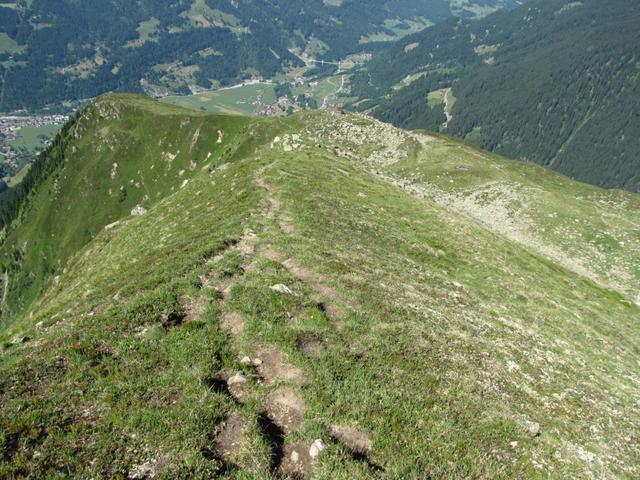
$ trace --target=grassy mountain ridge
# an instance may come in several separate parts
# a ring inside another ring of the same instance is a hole
[[[136,103],[136,96],[121,102],[107,97],[90,106],[76,122],[64,142],[64,163],[40,185],[18,221],[7,230],[3,246],[5,257],[20,265],[15,279],[11,265],[5,265],[9,270],[9,287],[6,294],[5,308],[21,310],[23,297],[28,298],[27,304],[36,297],[44,280],[59,274],[70,255],[93,238],[105,225],[115,222],[138,204],[150,206],[188,182],[203,165],[229,156],[239,145],[237,137],[248,121],[242,118],[218,116],[218,123],[210,122],[189,111],[166,107],[161,104],[153,105],[153,112],[164,120],[155,128],[148,124],[148,100],[140,97],[141,106]],[[111,125],[97,127],[106,120],[113,120]],[[163,143],[156,142],[157,135],[163,135]],[[55,202],[56,208],[51,210],[51,202]]]
[[[302,61],[293,51],[319,58],[334,59],[375,47],[375,42],[409,32],[455,13],[468,16],[475,16],[516,4],[515,0],[488,0],[457,2],[446,0],[342,1],[338,2],[308,1],[303,7],[297,2],[289,0],[270,2],[215,0],[181,0],[169,3],[163,0],[143,0],[138,2],[49,0],[19,1],[0,4],[0,110],[34,109],[90,98],[109,91],[139,91],[184,93],[256,77],[270,78],[285,69],[302,65]],[[359,42],[370,39],[373,43],[365,45]]]
[[[358,96],[369,99],[357,108],[373,108],[373,113],[380,118],[408,128],[442,129],[486,148],[514,158],[520,158],[551,167],[574,178],[600,186],[638,190],[637,98],[640,98],[636,50],[640,42],[636,26],[638,21],[635,3],[624,0],[605,3],[593,1],[571,2],[556,0],[537,0],[509,12],[499,12],[478,22],[450,21],[404,39],[374,59],[355,82],[354,89]],[[443,102],[434,96],[438,89],[452,88],[455,99],[449,110],[452,117],[444,126]],[[425,100],[428,94],[435,102]]]
[[[534,233],[544,225],[535,215],[536,203],[552,199],[547,210],[562,217],[543,226],[568,228],[565,217],[582,220],[573,231],[588,232],[594,209],[619,227],[615,258],[637,258],[638,219],[631,208],[638,196],[581,185],[540,168],[509,162],[442,136],[401,131],[362,116],[332,112],[307,112],[280,119],[243,119],[189,112],[139,97],[105,96],[79,119],[81,133],[68,147],[67,175],[60,175],[60,191],[80,202],[84,191],[65,188],[80,184],[87,173],[73,166],[92,160],[89,191],[105,192],[113,182],[129,184],[142,169],[148,186],[170,146],[181,149],[169,171],[157,177],[160,196],[139,200],[149,211],[134,217],[106,196],[102,220],[77,215],[64,225],[97,225],[95,236],[69,255],[57,283],[46,283],[36,301],[3,324],[0,360],[0,401],[6,414],[0,420],[1,471],[4,476],[57,476],[145,478],[282,478],[287,475],[320,478],[459,478],[634,477],[640,468],[635,444],[640,413],[637,403],[638,308],[624,289],[605,288],[592,279],[556,262],[551,253],[479,221],[478,210],[465,209],[422,188],[428,181],[445,194],[466,196],[492,182],[512,187],[484,196],[477,208],[500,204],[532,219],[528,226]],[[53,212],[60,202],[41,187],[29,204]],[[13,243],[24,241],[33,214],[27,212],[13,230]],[[589,241],[575,234],[572,246],[558,244],[558,249],[577,258]],[[528,204],[510,194],[517,182],[537,197]],[[330,446],[313,461],[307,452],[317,437]],[[186,181],[170,173],[187,168],[191,159],[198,162]],[[109,172],[115,155],[123,167],[112,180]],[[616,279],[618,265],[599,265],[599,269]],[[144,138],[150,154],[140,155],[134,144]],[[225,130],[223,146],[216,143],[221,125]]]

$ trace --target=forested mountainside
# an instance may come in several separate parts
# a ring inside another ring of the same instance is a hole
[[[640,31],[640,10],[634,0],[595,1],[535,0],[509,12],[498,12],[477,22],[452,19],[402,40],[390,48],[377,54],[364,70],[353,79],[353,91],[362,101],[356,104],[356,110],[370,110],[377,117],[403,127],[442,130],[502,154],[548,166],[577,179],[601,186],[640,190]]]
[[[305,53],[332,60],[365,49],[374,49],[377,41],[436,22],[452,14],[475,16],[488,13],[496,9],[517,4],[517,0],[423,0],[307,1],[279,0],[274,2],[215,0],[143,0],[135,2],[84,0],[21,0],[0,5],[0,111],[29,108],[92,97],[110,90],[139,91],[145,90],[187,92],[192,88],[206,88],[256,76],[269,78],[288,66],[302,64],[299,54]]]
[[[29,193],[17,200],[19,213],[5,231],[0,248],[3,293],[0,332],[0,478],[201,478],[292,479],[477,478],[634,478],[639,477],[640,381],[638,377],[640,196],[585,185],[538,166],[508,160],[445,136],[404,131],[359,114],[309,110],[281,118],[227,116],[191,111],[131,95],[109,95],[97,99],[68,124],[47,154],[38,159]]]

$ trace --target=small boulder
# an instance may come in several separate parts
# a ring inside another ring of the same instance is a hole
[[[540,434],[540,424],[536,422],[529,422],[528,425],[528,430],[529,434],[533,437],[538,437]]]
[[[227,380],[228,387],[229,386],[238,385],[247,383],[247,378],[242,373],[238,372]]]
[[[140,205],[136,205],[131,211],[131,215],[134,216],[141,216],[147,213],[147,209]]]
[[[248,356],[244,356],[240,359],[240,363],[243,365],[250,365],[252,362],[250,357]]]
[[[327,449],[328,445],[321,439],[316,439],[312,444],[309,450],[309,454],[312,459],[314,459],[318,457],[322,451]]]
[[[277,284],[273,286],[272,285],[271,290],[277,293],[284,295],[295,296],[295,294],[290,288],[285,285],[281,284]]]

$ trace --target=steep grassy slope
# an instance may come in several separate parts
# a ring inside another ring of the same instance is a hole
[[[640,125],[637,114],[640,97],[640,64],[638,60],[640,14],[636,2],[629,0],[570,2],[566,0],[535,0],[509,12],[499,12],[478,22],[451,20],[404,39],[376,56],[354,81],[354,94],[370,101],[358,104],[358,108],[372,108],[377,117],[406,128],[442,129],[448,133],[470,140],[480,146],[514,158],[526,159],[547,166],[579,180],[601,186],[640,191]],[[457,102],[448,109],[452,117],[445,125],[442,102],[427,102],[427,95],[444,88],[452,88]]]
[[[24,304],[29,304],[38,294],[44,281],[61,273],[70,254],[85,244],[107,225],[127,214],[138,204],[148,208],[186,183],[206,165],[230,155],[237,147],[247,121],[240,117],[217,117],[215,122],[191,112],[157,104],[150,108],[145,97],[130,97],[125,104],[107,96],[107,100],[92,104],[60,142],[66,158],[65,164],[46,180],[18,221],[7,232],[2,247],[9,281],[4,309],[9,312],[20,311]],[[143,102],[145,108],[141,110],[136,102]],[[154,116],[149,115],[148,108],[153,110]]]
[[[638,326],[639,309],[622,290],[607,288],[553,261],[548,253],[469,218],[470,213],[410,189],[430,176],[447,195],[461,195],[475,183],[480,189],[489,179],[539,190],[539,198],[566,199],[565,205],[549,204],[548,213],[569,214],[589,225],[592,211],[627,219],[625,234],[638,241],[637,215],[621,210],[618,202],[638,202],[631,194],[619,198],[536,169],[510,163],[446,139],[402,132],[360,116],[309,112],[286,119],[239,120],[232,151],[222,157],[202,134],[195,142],[194,151],[214,150],[211,158],[199,161],[186,184],[171,191],[171,182],[143,216],[131,217],[122,209],[119,225],[101,231],[70,257],[57,285],[50,285],[27,310],[4,325],[0,370],[0,472],[6,477],[187,478],[425,478],[627,478],[639,475]],[[151,162],[121,141],[101,150],[100,131],[130,132],[130,117],[158,143],[187,136],[182,145],[191,146],[194,124],[213,131],[229,118],[187,112],[136,97],[103,98],[79,123],[88,127],[76,142],[95,145],[94,168],[109,171],[115,154],[134,168],[121,178],[127,181]],[[84,171],[71,169],[88,159],[71,155],[59,188],[83,178]],[[316,438],[329,445],[314,461],[307,452]],[[621,246],[616,256],[632,259],[638,252]],[[57,204],[42,199],[41,209],[53,212]],[[573,188],[586,198],[569,202]],[[100,222],[79,217],[67,224]],[[109,184],[109,174],[94,181]],[[95,115],[116,109],[119,115]],[[191,127],[177,128],[188,117]]]

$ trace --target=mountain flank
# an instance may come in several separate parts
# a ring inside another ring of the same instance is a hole
[[[5,280],[0,353],[0,473],[7,477],[218,478],[548,478],[629,478],[640,474],[636,437],[640,423],[638,347],[638,195],[583,185],[544,168],[510,161],[445,136],[405,131],[354,113],[310,111],[283,118],[244,118],[190,111],[134,95],[106,95],[78,115],[57,141],[64,155],[20,202],[19,214],[6,230],[1,250]]]
[[[392,40],[414,32],[454,14],[475,17],[519,4],[517,0],[379,0],[339,1],[308,0],[302,4],[296,0],[259,1],[201,0],[141,0],[136,2],[55,0],[20,0],[0,4],[0,111],[37,110],[47,107],[68,110],[79,102],[109,91],[136,91],[162,96],[172,93],[187,94],[258,78],[269,79],[304,65],[307,58],[336,61],[354,53],[369,52]]]
[[[533,0],[511,11],[500,11],[477,22],[452,19],[405,38],[374,56],[372,61],[352,79],[353,95],[359,98],[353,107],[405,128],[422,128],[446,132],[501,154],[547,166],[575,179],[604,187],[640,191],[640,122],[638,117],[640,92],[639,32],[637,28],[640,18],[636,3],[629,0],[597,1]]]

